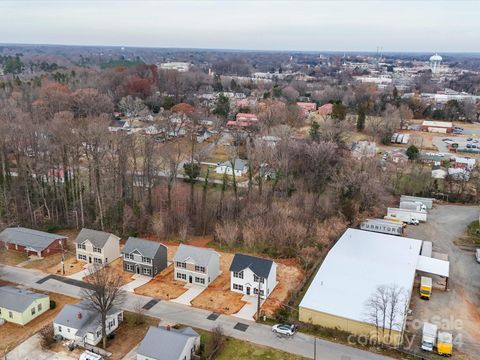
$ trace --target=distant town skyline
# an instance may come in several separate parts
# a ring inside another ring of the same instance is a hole
[[[18,1],[0,1],[0,43],[84,45],[221,49],[319,51],[365,51],[374,52],[380,47],[386,52],[479,52],[478,35],[480,31],[480,7],[476,1],[378,1],[349,0],[331,1],[125,1]]]

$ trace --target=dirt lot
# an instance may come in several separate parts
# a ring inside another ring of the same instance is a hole
[[[188,290],[184,287],[184,283],[177,281],[173,279],[173,265],[170,265],[148,283],[135,289],[134,292],[141,295],[150,296],[158,299],[167,300],[174,299],[178,297]]]
[[[51,300],[56,301],[56,308],[48,311],[33,320],[26,325],[22,326],[6,322],[7,323],[0,327],[0,354],[3,354],[6,349],[12,349],[40,330],[44,326],[52,322],[55,317],[63,307],[63,305],[78,302],[78,300],[70,297],[54,293],[41,292],[49,295]]]
[[[428,222],[415,227],[407,227],[406,236],[433,242],[433,250],[448,254],[450,262],[450,271],[449,288],[447,292],[435,288],[430,301],[421,301],[417,295],[417,288],[414,289],[411,305],[412,313],[412,318],[407,325],[407,332],[417,335],[412,350],[418,351],[421,334],[421,327],[424,321],[436,323],[440,329],[452,332],[454,336],[454,358],[477,359],[480,351],[480,299],[478,295],[480,287],[480,265],[475,261],[473,249],[461,248],[455,245],[455,241],[464,234],[468,224],[478,218],[478,207],[469,206],[437,205],[430,211]]]
[[[119,258],[107,265],[109,272],[113,272],[114,273],[121,279],[120,283],[122,286],[134,280],[133,277],[132,279],[133,274],[128,272],[123,271],[123,258]],[[88,281],[88,278],[92,275],[89,275],[85,277],[84,278],[85,281]]]

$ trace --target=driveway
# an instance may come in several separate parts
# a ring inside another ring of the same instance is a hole
[[[254,296],[244,295],[241,299],[247,303],[236,313],[231,316],[233,316],[241,318],[246,320],[255,321],[254,316],[256,314],[258,305],[258,298]],[[261,300],[261,304],[263,304],[264,300]]]
[[[149,282],[149,281],[153,279],[150,277],[138,274],[136,274],[131,277],[135,280],[122,286],[122,290],[133,293],[135,289]]]
[[[440,329],[452,332],[458,343],[454,343],[454,352],[461,351],[471,355],[471,359],[477,359],[480,352],[480,310],[480,299],[478,295],[480,288],[480,264],[476,263],[473,250],[463,250],[453,242],[463,235],[468,224],[478,219],[479,208],[475,206],[436,205],[429,213],[429,222],[416,226],[408,226],[406,232],[406,236],[423,240],[430,240],[433,244],[433,251],[445,253],[449,255],[450,268],[449,288],[447,292],[434,289],[430,301],[420,301],[415,290],[412,298],[413,320],[408,329],[420,338],[421,329],[413,325],[426,321],[437,323]],[[418,350],[417,346],[412,350]]]
[[[93,265],[86,264],[84,267],[84,269],[78,272],[67,276],[69,278],[76,280],[83,280],[83,278],[91,274],[91,269],[93,269]]]
[[[31,337],[16,347],[16,348],[9,352],[5,359],[12,360],[74,360],[78,358],[70,356],[66,352],[62,352],[56,353],[52,351],[42,349],[40,343],[40,336],[36,334]]]
[[[171,300],[170,301],[189,306],[191,306],[191,301],[196,297],[202,293],[206,288],[201,286],[195,285],[185,285],[185,286],[188,290],[180,296],[178,298]]]

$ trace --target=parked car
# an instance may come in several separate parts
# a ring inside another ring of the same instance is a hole
[[[443,139],[442,140],[442,141],[446,142],[449,141],[447,142],[453,141],[453,140],[449,138],[445,138]]]
[[[472,145],[471,144],[467,144],[466,147],[467,148],[472,148]]]
[[[476,144],[472,144],[471,147],[472,148],[477,148],[477,145]]]
[[[474,141],[473,139],[473,143],[479,143],[479,141],[475,139]]]
[[[467,141],[469,142],[473,140],[472,138],[471,138],[467,138],[466,142]]]
[[[280,334],[291,336],[294,335],[297,330],[297,326],[296,325],[282,324],[277,324],[273,326],[272,327],[272,332],[274,332]]]
[[[476,255],[475,253],[476,260],[479,264],[480,262],[480,248],[478,249],[476,249]]]

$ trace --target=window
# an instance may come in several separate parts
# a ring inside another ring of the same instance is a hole
[[[40,312],[42,309],[42,304],[38,304],[38,311]]]
[[[205,267],[201,266],[195,265],[195,271],[205,273]]]
[[[95,247],[93,247],[93,252],[101,253],[102,252],[101,248]]]
[[[205,279],[200,277],[195,277],[195,282],[201,284],[205,284]]]
[[[101,336],[101,330],[98,330],[96,333],[97,338]]]
[[[253,289],[254,294],[258,294],[258,289],[256,288]],[[260,295],[263,296],[264,294],[264,290],[260,290]]]
[[[144,268],[143,270],[143,274],[146,275],[151,275],[151,269],[148,268]]]
[[[67,328],[67,333],[70,333],[70,328]]]
[[[177,279],[181,279],[186,280],[186,274],[182,273],[177,273]]]
[[[186,268],[186,263],[184,262],[178,262],[177,260],[176,265],[178,268]]]
[[[234,282],[233,287],[233,289],[236,290],[243,291],[243,285],[235,284]]]
[[[32,315],[35,315],[36,311],[35,307],[32,307],[31,312]]]
[[[98,258],[94,258],[94,263],[97,264],[102,264],[102,259]]]
[[[62,332],[62,327],[60,326],[58,326],[58,332]]]
[[[142,262],[146,263],[151,264],[152,260],[150,258],[146,257],[142,257]]]
[[[130,264],[126,264],[126,270],[129,271],[134,271],[134,265]]]
[[[233,277],[243,279],[243,271],[239,272],[233,272]]]
[[[264,283],[264,278],[261,278],[256,275],[254,275],[254,282],[257,282]]]
[[[77,248],[79,249],[86,250],[86,245],[84,244],[77,244]]]
[[[87,256],[82,254],[78,254],[78,258],[81,260],[87,261],[85,260],[87,260]]]
[[[13,314],[10,310],[9,313],[9,318],[13,318]]]

